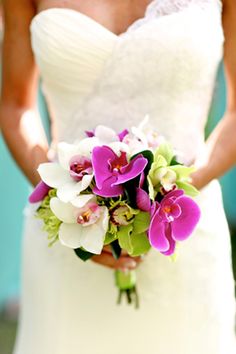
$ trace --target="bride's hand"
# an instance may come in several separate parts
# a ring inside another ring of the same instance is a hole
[[[142,260],[142,258],[140,257],[136,257],[134,258],[129,256],[126,252],[122,251],[120,258],[116,260],[113,256],[109,246],[105,246],[101,254],[100,255],[96,255],[91,258],[92,261],[99,264],[113,269],[130,270],[136,269]]]

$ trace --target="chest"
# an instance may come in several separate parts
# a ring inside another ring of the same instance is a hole
[[[87,1],[79,0],[78,1],[72,0],[34,0],[35,6],[38,13],[46,9],[53,8],[67,8],[72,9],[86,15],[110,30],[112,32],[118,34],[125,32],[128,27],[134,22],[138,19],[143,17],[145,13],[147,7],[151,1],[149,0],[103,0],[91,0]]]

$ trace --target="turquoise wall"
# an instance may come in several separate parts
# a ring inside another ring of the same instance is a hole
[[[19,283],[20,265],[21,243],[22,222],[23,224],[22,211],[26,203],[29,187],[25,179],[19,171],[9,154],[0,136],[0,194],[1,198],[0,211],[0,292],[0,307],[6,299],[18,297],[20,285]],[[236,168],[221,179],[224,193],[224,199],[226,210],[230,222],[236,229],[236,190],[235,186],[236,178]],[[225,86],[222,66],[219,72],[215,94],[213,103],[209,118],[209,123],[207,129],[208,133],[222,116],[225,109]],[[46,108],[41,93],[39,93],[39,108],[48,137],[49,137],[49,126]]]
[[[222,177],[220,180],[223,190],[224,205],[227,215],[228,220],[231,227],[236,232],[236,188],[235,189],[236,183],[236,167]],[[208,125],[206,130],[207,136],[223,115],[225,110],[226,104],[226,90],[224,76],[223,66],[221,66],[218,75],[217,85],[216,85],[213,103],[209,117]]]
[[[23,222],[23,210],[26,204],[30,186],[15,164],[6,147],[1,136],[0,137],[0,194],[1,198],[0,211],[0,280],[0,308],[6,299],[13,299],[18,296],[20,285],[20,272],[21,238]],[[43,118],[43,123],[48,134],[49,128],[47,113],[45,104],[42,98],[41,92],[39,92],[39,107],[40,113]]]

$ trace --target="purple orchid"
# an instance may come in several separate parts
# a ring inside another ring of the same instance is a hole
[[[85,131],[86,136],[89,138],[91,138],[95,136],[94,130],[90,130],[92,131]]]
[[[138,208],[142,211],[149,212],[151,208],[151,201],[149,196],[148,193],[141,188],[137,188],[136,191],[136,201]]]
[[[167,194],[160,203],[154,202],[152,209],[152,217],[149,232],[149,238],[151,245],[165,255],[171,255],[175,252],[176,241],[183,241],[191,235],[200,218],[200,210],[197,204],[190,198],[184,195],[183,190],[176,190]]]
[[[126,129],[124,129],[124,130],[119,133],[118,132],[118,137],[121,142],[122,142],[125,137],[125,136],[129,134],[129,131]],[[95,135],[95,130],[91,130],[89,131],[85,131],[86,136],[90,138],[94,137]]]
[[[119,157],[109,146],[102,146],[100,147],[94,147],[92,154],[92,162],[95,178],[96,185],[92,191],[96,194],[105,197],[115,197],[123,194],[124,189],[122,185],[126,182],[131,180],[140,175],[145,168],[148,162],[141,154],[137,156],[129,162],[127,161],[127,157],[125,152],[121,152]]]
[[[47,196],[49,191],[52,188],[50,187],[42,181],[40,181],[37,185],[34,190],[29,197],[29,202],[32,203],[36,203],[41,201]]]
[[[145,175],[143,171],[142,174],[140,176],[139,186],[140,187],[136,188],[136,203],[138,207],[141,211],[149,212],[151,209],[151,201],[149,195],[143,188],[143,187],[145,180]]]
[[[122,142],[125,137],[129,134],[129,131],[126,129],[125,129],[119,133],[118,136],[121,142]]]

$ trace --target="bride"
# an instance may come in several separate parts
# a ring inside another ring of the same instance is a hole
[[[22,305],[15,354],[142,354],[235,354],[234,318],[235,314],[234,284],[231,266],[230,237],[222,203],[221,191],[217,178],[233,166],[236,161],[236,0],[117,0],[46,0],[6,0],[5,5],[5,29],[3,59],[3,84],[0,116],[3,135],[17,163],[34,186],[39,180],[36,167],[54,153],[53,145],[58,141],[70,142],[98,124],[105,124],[118,130],[138,124],[148,113],[150,124],[168,138],[189,164],[194,160],[199,169],[192,176],[192,183],[202,190],[197,199],[202,212],[201,220],[193,237],[180,248],[176,263],[152,250],[144,259],[131,259],[125,254],[117,262],[107,250],[85,264],[76,258],[73,252],[59,243],[49,249],[40,221],[34,218],[34,207],[27,207],[23,248]],[[228,93],[228,100],[226,113],[206,143],[204,141],[204,129],[212,97],[217,69],[224,54]],[[118,307],[115,303],[116,292],[111,268],[133,269],[137,267],[141,307],[138,311],[124,304]],[[44,93],[47,100],[52,123],[53,144],[48,147],[36,109],[36,95],[39,74],[42,79]]]

